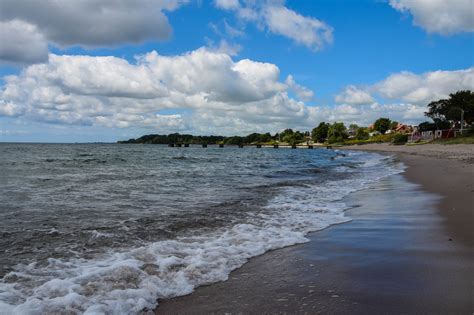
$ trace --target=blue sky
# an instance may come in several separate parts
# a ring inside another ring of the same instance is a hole
[[[64,142],[114,141],[149,133],[188,132],[203,134],[243,134],[255,131],[277,131],[286,127],[309,130],[321,121],[340,121],[365,125],[382,115],[409,123],[424,121],[423,112],[428,103],[458,90],[474,88],[473,61],[474,52],[472,2],[461,0],[446,5],[443,1],[370,0],[276,1],[251,2],[232,0],[206,1],[185,1],[171,0],[172,10],[156,0],[155,11],[138,10],[134,14],[140,23],[128,17],[129,8],[115,8],[116,29],[104,29],[103,38],[85,28],[82,34],[75,25],[62,26],[68,19],[68,10],[61,8],[19,8],[22,1],[4,1],[2,5],[0,36],[13,47],[1,47],[0,141],[41,141]],[[75,9],[77,23],[107,23],[107,15],[91,16],[86,5]],[[65,17],[56,21],[41,17],[42,11]],[[14,36],[15,31],[31,35],[22,39],[22,35]],[[50,57],[62,55],[71,56],[64,58]],[[113,59],[100,59],[108,56],[117,57]],[[136,90],[149,91],[144,95]]]

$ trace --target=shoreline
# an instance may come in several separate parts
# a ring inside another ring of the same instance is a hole
[[[472,248],[474,247],[474,212],[472,208],[474,204],[474,145],[447,145],[433,144],[409,146],[398,146],[383,144],[342,147],[343,150],[356,150],[371,151],[386,154],[394,154],[398,160],[405,164],[407,168],[403,174],[411,182],[420,184],[427,192],[434,193],[442,197],[437,206],[438,214],[443,217],[448,234],[452,235],[453,240],[462,242]]]
[[[372,189],[357,192],[347,198],[352,209],[347,211],[353,221],[309,234],[310,242],[272,251],[251,259],[246,264],[229,275],[229,280],[197,288],[191,295],[159,301],[159,307],[154,311],[158,314],[251,313],[381,313],[410,313],[423,312],[471,314],[473,309],[471,291],[473,241],[471,227],[473,222],[472,205],[473,178],[472,155],[456,153],[459,158],[425,151],[423,155],[410,153],[389,151],[407,166],[405,173],[382,180],[382,188],[374,195]],[[363,149],[365,145],[357,150],[387,152],[385,147]]]

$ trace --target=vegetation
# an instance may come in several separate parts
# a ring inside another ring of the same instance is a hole
[[[152,144],[163,144],[178,143],[201,144],[215,144],[222,143],[226,137],[220,136],[196,136],[185,134],[174,133],[167,135],[161,135],[155,134],[145,135],[139,138],[135,139],[130,139],[126,141],[119,141],[119,143],[129,143]]]
[[[272,136],[270,133],[253,133],[246,136],[197,136],[175,133],[167,135],[160,135],[156,134],[146,135],[136,139],[130,139],[126,141],[119,141],[119,143],[170,144],[182,143],[187,144],[219,144],[234,145],[257,144],[270,144],[285,143],[291,145],[295,145],[312,141],[316,143],[343,144],[357,144],[387,142],[395,144],[406,144],[409,138],[407,134],[394,132],[399,125],[398,121],[392,121],[388,118],[381,117],[374,122],[373,128],[361,127],[355,124],[350,124],[348,129],[342,122],[328,123],[322,122],[310,132],[304,132],[287,129]],[[470,91],[459,91],[450,95],[449,99],[444,99],[432,102],[428,106],[428,111],[424,114],[432,119],[432,123],[428,121],[419,124],[418,130],[422,132],[440,129],[448,129],[461,126],[461,117],[463,117],[464,123],[463,127],[467,127],[464,136],[453,139],[439,139],[434,142],[447,144],[454,143],[474,143],[474,93]],[[377,130],[379,134],[370,133]],[[387,134],[389,130],[393,131]]]
[[[356,140],[368,140],[370,138],[369,133],[367,130],[367,128],[363,128],[359,127],[356,132],[355,137]]]
[[[402,145],[407,143],[408,141],[408,135],[406,134],[395,134],[392,139],[392,144],[398,145]]]
[[[178,143],[195,144],[225,144],[232,145],[255,144],[272,143],[278,140],[279,135],[272,136],[270,133],[258,134],[260,133],[253,133],[243,137],[239,136],[223,137],[225,136],[196,136],[185,134],[174,133],[167,135],[160,135],[156,134],[146,135],[136,139],[131,139],[124,141],[119,141],[119,143],[128,143],[151,144],[174,144]]]
[[[388,118],[378,118],[374,123],[374,129],[382,134],[383,134],[387,133],[385,132],[391,129],[391,120]]]
[[[290,145],[295,145],[305,140],[305,134],[299,131],[294,131],[291,129],[285,129],[279,136],[279,137],[281,141],[289,144]]]
[[[324,143],[328,137],[328,133],[330,125],[329,123],[322,122],[317,126],[319,127],[314,128],[311,133],[311,137],[314,142],[320,143]]]
[[[436,123],[448,122],[451,125],[460,125],[461,118],[462,114],[464,121],[467,125],[471,125],[474,121],[474,92],[468,90],[464,91],[460,91],[450,94],[448,99],[444,99],[432,102],[428,106],[428,111],[424,114]]]
[[[328,132],[328,142],[331,143],[337,143],[342,142],[349,137],[345,126],[342,122],[340,123],[336,122],[330,126]]]
[[[474,144],[474,135],[470,134],[466,134],[466,135],[456,137],[456,138],[441,139],[437,139],[431,142],[431,143],[446,144]]]

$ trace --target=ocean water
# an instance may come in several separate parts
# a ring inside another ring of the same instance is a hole
[[[188,294],[201,285],[226,280],[231,271],[241,266],[250,258],[270,250],[308,241],[307,233],[351,220],[345,213],[347,206],[343,200],[348,194],[374,185],[382,178],[402,171],[403,167],[391,158],[374,153],[354,152],[320,149],[309,150],[199,147],[173,148],[157,145],[81,144],[0,144],[0,314],[40,314],[44,313],[91,314],[134,314],[155,308],[158,300]]]

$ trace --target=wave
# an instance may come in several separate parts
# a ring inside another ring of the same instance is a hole
[[[345,214],[347,207],[343,200],[348,194],[368,187],[382,178],[403,171],[393,161],[377,154],[347,153],[348,157],[356,163],[358,172],[353,169],[345,179],[336,178],[327,180],[322,184],[282,187],[278,194],[272,197],[262,209],[250,214],[246,221],[203,234],[191,235],[156,242],[126,251],[107,253],[95,259],[72,259],[68,260],[50,259],[44,266],[37,263],[18,266],[0,281],[0,314],[77,313],[93,314],[110,313],[132,314],[156,307],[158,298],[169,298],[189,294],[198,286],[226,280],[231,271],[243,265],[250,258],[271,250],[309,241],[306,236],[310,232],[323,229],[331,225],[351,221]],[[93,231],[93,237],[105,237],[97,231]]]

